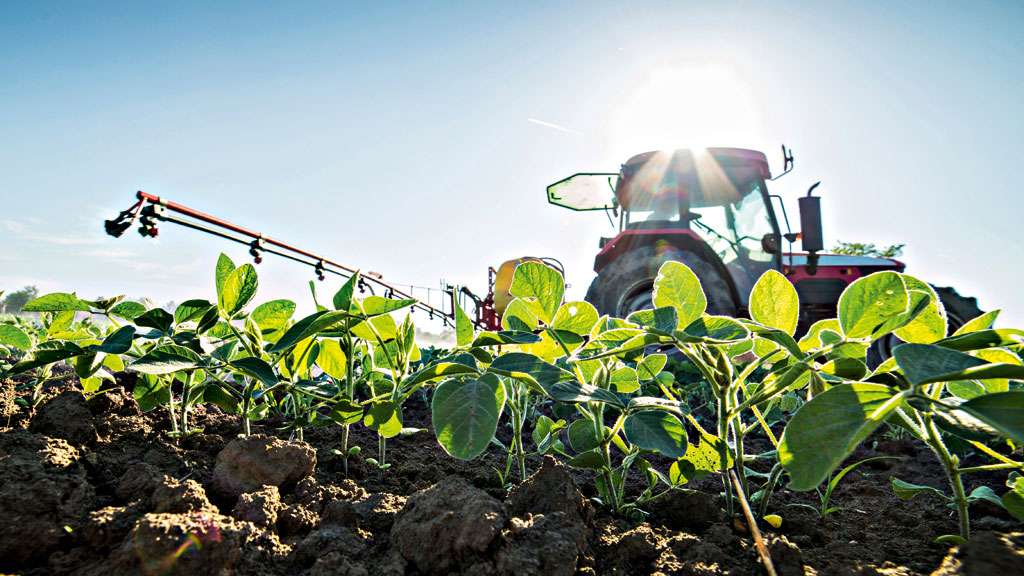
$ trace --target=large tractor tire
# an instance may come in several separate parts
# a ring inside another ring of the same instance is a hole
[[[953,287],[933,287],[944,307],[947,315],[947,335],[951,335],[969,321],[984,313],[978,308],[976,297],[962,297]],[[883,362],[892,356],[892,349],[904,342],[892,333],[872,343],[867,352],[867,364],[872,371]]]
[[[707,299],[707,314],[734,315],[736,310],[728,285],[712,265],[695,254],[672,248],[646,246],[625,253],[605,266],[591,284],[585,299],[596,307],[599,313],[615,317],[624,318],[635,311],[653,308],[653,293],[654,282],[661,265],[668,261],[681,262],[690,268],[699,279]]]

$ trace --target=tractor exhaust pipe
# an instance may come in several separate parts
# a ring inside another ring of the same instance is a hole
[[[808,253],[807,259],[806,270],[809,275],[815,275],[819,257],[817,253],[824,250],[821,214],[820,197],[812,196],[813,191],[820,185],[819,181],[810,187],[806,196],[798,199],[801,222],[801,237],[803,250]]]

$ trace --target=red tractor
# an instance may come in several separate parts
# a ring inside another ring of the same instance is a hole
[[[814,321],[835,316],[838,298],[846,286],[862,276],[885,270],[904,271],[905,265],[897,260],[860,256],[824,254],[819,198],[811,195],[816,183],[800,201],[801,232],[793,233],[780,196],[770,194],[766,183],[772,180],[766,156],[759,151],[729,148],[645,152],[629,159],[617,173],[579,173],[547,187],[548,202],[577,211],[605,210],[618,217],[618,235],[601,239],[594,266],[596,276],[585,297],[600,313],[621,317],[652,306],[652,288],[661,263],[671,260],[685,263],[699,278],[707,297],[709,314],[746,316],[750,290],[759,277],[770,268],[783,272],[795,286],[801,303],[799,334],[804,332]],[[947,310],[951,330],[980,314],[975,299],[960,297],[952,288],[935,288]],[[792,167],[793,157],[783,148],[785,175]],[[804,252],[794,254],[791,243],[800,237]],[[773,198],[782,212],[785,231],[780,227]],[[783,239],[791,246],[789,252],[781,250]]]

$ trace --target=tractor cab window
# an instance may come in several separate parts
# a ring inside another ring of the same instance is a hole
[[[699,234],[718,255],[729,270],[736,284],[740,296],[745,300],[757,279],[767,270],[773,268],[774,256],[764,251],[761,242],[762,237],[774,231],[763,192],[764,184],[759,180],[746,185],[738,198],[723,205],[693,209],[701,215],[690,227]]]

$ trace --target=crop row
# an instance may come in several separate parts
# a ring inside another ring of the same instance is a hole
[[[429,397],[434,431],[442,448],[456,459],[474,459],[489,448],[505,453],[504,482],[525,478],[530,455],[553,454],[573,467],[593,471],[599,503],[616,513],[642,519],[646,503],[699,478],[721,474],[729,513],[746,493],[764,516],[771,495],[787,477],[789,490],[821,490],[823,516],[828,513],[828,496],[851,467],[835,472],[855,448],[882,425],[928,445],[949,475],[949,493],[893,477],[893,488],[902,499],[927,491],[940,493],[959,514],[959,533],[944,539],[969,539],[969,503],[990,500],[1024,520],[1024,464],[1014,458],[1024,443],[1024,371],[1021,359],[1024,331],[992,328],[997,312],[975,318],[947,337],[947,316],[933,288],[913,277],[895,272],[880,272],[851,283],[839,300],[837,318],[817,322],[797,341],[798,295],[784,276],[771,270],[759,279],[750,295],[750,320],[706,315],[706,300],[697,277],[683,264],[668,261],[658,272],[652,308],[621,319],[600,316],[588,302],[563,302],[564,279],[542,263],[524,263],[516,269],[501,332],[477,332],[462,308],[455,307],[456,348],[439,355],[420,352],[410,314],[394,319],[415,301],[356,296],[358,273],[346,282],[325,307],[316,301],[316,313],[294,320],[295,302],[279,299],[250,308],[259,284],[253,265],[236,266],[222,254],[215,269],[217,301],[187,300],[172,313],[118,297],[90,302],[65,293],[47,294],[26,304],[24,311],[41,313],[41,329],[17,319],[0,323],[0,344],[11,349],[17,362],[1,367],[5,376],[21,375],[31,404],[38,401],[58,362],[72,364],[86,394],[100,394],[121,370],[140,374],[133,392],[141,410],[166,409],[174,436],[191,435],[190,411],[204,402],[241,417],[241,434],[250,434],[250,423],[275,414],[300,438],[307,427],[342,426],[344,462],[360,448],[348,445],[350,427],[362,425],[378,434],[377,456],[366,459],[385,475],[388,439],[403,433],[403,405],[417,393]],[[1012,470],[1002,495],[985,486],[966,494],[961,476],[984,470]],[[885,362],[869,369],[866,353],[871,343],[892,334],[904,341]],[[666,351],[686,357],[701,378],[686,387],[667,371]],[[766,454],[748,454],[745,441],[756,434],[766,438],[775,449]],[[640,474],[648,488],[627,498],[628,474]],[[776,463],[769,474],[753,474],[747,464],[766,457]],[[79,311],[108,318],[110,327],[74,320]],[[502,420],[512,427],[511,441],[503,444],[495,435]],[[990,463],[965,468],[960,461],[968,454],[984,457]],[[706,399],[711,417],[692,414],[696,398]],[[672,460],[667,470],[651,464],[654,452]]]

